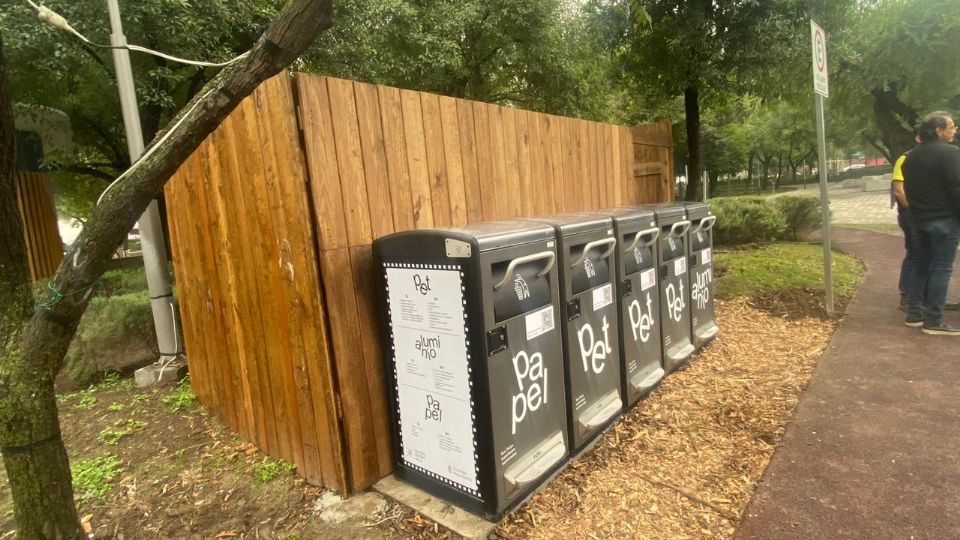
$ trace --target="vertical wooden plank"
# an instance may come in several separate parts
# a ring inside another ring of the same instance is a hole
[[[574,119],[564,118],[562,123],[563,137],[563,147],[564,205],[563,212],[571,212],[582,210],[584,197],[582,187],[583,181],[581,172],[579,168],[578,152],[577,123]]]
[[[440,97],[439,101],[441,125],[443,137],[443,148],[449,191],[449,202],[452,226],[460,226],[466,224],[469,220],[467,211],[466,188],[464,175],[463,154],[461,142],[461,128],[459,121],[456,99],[448,97]]]
[[[623,191],[626,205],[635,205],[640,203],[637,186],[637,180],[634,176],[633,168],[634,158],[634,147],[632,134],[629,128],[621,127],[621,141],[622,147],[621,151],[626,182]]]
[[[505,114],[504,106],[490,106],[489,120],[490,124],[491,157],[493,164],[494,201],[496,206],[495,219],[501,220],[513,217],[512,202],[508,200],[512,197],[511,192],[512,187],[510,183],[507,168],[506,146],[504,136]]]
[[[493,107],[479,102],[472,103],[475,125],[479,184],[481,192],[483,219],[489,221],[496,220],[499,212],[496,194],[497,190],[492,130],[490,117]]]
[[[462,163],[462,168],[465,190],[467,221],[469,223],[480,222],[483,218],[483,207],[481,189],[481,177],[479,172],[477,138],[474,117],[474,108],[471,102],[464,100],[456,100],[460,136]]]
[[[599,191],[596,177],[592,168],[592,159],[590,148],[592,139],[591,134],[591,127],[589,122],[582,120],[578,120],[579,130],[578,130],[579,169],[581,172],[584,201],[581,209],[588,210],[596,207]]]
[[[563,166],[563,142],[562,119],[553,115],[545,116],[546,122],[540,126],[546,126],[549,137],[549,164],[551,183],[550,212],[559,213],[565,210],[565,190]]]
[[[212,322],[203,311],[204,281],[210,278],[202,260],[204,239],[209,236],[201,208],[207,202],[201,198],[205,189],[203,171],[199,166],[204,153],[201,149],[181,166],[178,173],[189,203],[180,205],[186,215],[180,215],[168,210],[168,222],[172,246],[183,246],[179,251],[173,249],[181,327],[185,344],[189,344],[187,358],[191,376],[191,384],[198,399],[230,425],[237,426],[235,405],[231,416],[230,405],[232,394],[228,397],[228,385],[224,384],[214,341],[206,339],[208,333],[213,334]],[[168,183],[170,193],[177,184],[174,180]],[[171,211],[177,201],[167,198]],[[185,266],[190,270],[184,273],[178,271]]]
[[[425,145],[423,122],[423,115],[419,93],[407,90],[401,90],[400,95],[407,155],[407,164],[410,177],[413,219],[416,228],[430,228],[434,226],[434,220],[430,178]]]
[[[525,110],[524,114],[529,137],[529,165],[532,194],[532,204],[531,215],[544,215],[549,213],[547,202],[549,191],[549,184],[544,159],[544,145],[540,133],[540,124],[539,120],[543,115]]]
[[[238,106],[225,123],[226,128],[220,132],[222,139],[215,140],[214,145],[221,147],[225,158],[220,162],[224,171],[218,186],[223,190],[220,199],[224,207],[218,209],[226,223],[236,224],[228,231],[231,237],[229,257],[234,262],[235,282],[232,297],[237,312],[235,322],[241,329],[242,343],[240,347],[246,354],[244,358],[251,391],[252,415],[256,424],[257,445],[269,455],[276,456],[279,452],[279,446],[269,372],[266,365],[268,361],[267,347],[262,334],[263,325],[262,312],[259,308],[260,292],[257,286],[257,274],[259,264],[253,252],[257,246],[250,241],[256,234],[256,224],[250,219],[231,219],[236,213],[236,208],[248,208],[245,196],[246,187],[235,180],[242,177],[249,183],[251,166],[247,161],[246,153],[251,150],[242,146],[242,138],[237,134],[243,122],[243,108]]]
[[[300,353],[294,360],[304,446],[304,457],[307,474],[319,475],[323,484],[346,495],[349,491],[334,391],[333,360],[330,355],[329,338],[326,325],[327,315],[324,310],[316,248],[318,239],[314,228],[303,226],[311,222],[311,179],[295,129],[283,130],[287,139],[278,138],[274,139],[280,178],[290,180],[280,184],[287,223],[286,249],[280,251],[288,258],[284,268],[284,277],[289,282],[291,300],[288,307],[297,320]],[[289,84],[284,84],[283,102],[276,105],[281,111],[293,108],[294,95]],[[310,466],[310,460],[316,460],[316,466]]]
[[[602,201],[603,207],[609,208],[614,206],[613,163],[613,154],[611,146],[613,142],[612,133],[613,126],[606,124],[599,124],[599,136],[600,136],[598,157],[600,170],[602,177],[603,185]]]
[[[356,106],[352,82],[328,77],[327,81],[329,94],[335,146],[340,175],[340,179],[347,233],[348,245],[360,245],[369,244],[372,240],[370,213],[361,147]]]
[[[370,444],[368,435],[373,432],[373,421],[368,388],[365,375],[366,369],[361,347],[364,339],[359,329],[357,302],[349,249],[325,250],[320,254],[324,293],[329,312],[337,315],[329,318],[330,334],[337,365],[337,377],[344,414],[343,421],[346,449],[351,475],[351,491],[365,488],[380,478],[376,444]]]
[[[362,346],[365,368],[363,379],[367,382],[372,420],[372,430],[370,439],[367,444],[375,444],[378,459],[379,473],[378,479],[389,474],[392,469],[392,446],[386,370],[379,339],[363,339]],[[353,288],[357,292],[358,308],[358,319],[361,335],[374,336],[380,333],[379,314],[381,301],[371,245],[350,248],[351,267],[354,280]]]
[[[534,187],[532,172],[532,145],[531,134],[528,119],[528,111],[513,109],[512,111],[515,121],[516,143],[517,155],[516,168],[519,179],[519,192],[520,212],[517,217],[531,216],[536,214],[537,201],[538,195]]]
[[[390,186],[377,88],[370,84],[354,83],[364,175],[366,182],[372,238],[377,238],[392,233],[396,230],[393,220]]]
[[[623,190],[624,180],[621,152],[620,129],[616,126],[611,126],[610,129],[611,142],[609,146],[610,162],[609,164],[610,168],[609,172],[612,185],[611,186],[612,191],[611,195],[612,201],[612,206],[617,207],[624,206]]]
[[[266,263],[262,273],[266,285],[273,293],[263,302],[271,304],[276,320],[266,331],[277,343],[275,348],[276,357],[271,363],[275,397],[281,404],[277,409],[279,421],[288,444],[281,447],[288,453],[285,459],[296,464],[306,476],[308,467],[305,462],[301,414],[311,415],[313,411],[302,411],[296,377],[295,358],[303,355],[302,339],[303,328],[297,324],[297,311],[292,308],[296,296],[290,273],[297,269],[292,264],[284,205],[284,184],[293,181],[288,170],[280,172],[278,163],[281,159],[276,152],[274,143],[296,129],[285,112],[293,109],[283,109],[276,107],[285,100],[284,91],[285,73],[264,82],[253,95],[255,108],[251,108],[247,128],[261,148],[264,180],[254,191],[258,199],[258,205],[265,216],[266,227],[262,230],[268,250],[264,257]],[[310,468],[315,471],[316,459],[314,455]],[[315,453],[315,444],[310,444],[310,450]],[[299,178],[298,185],[303,185],[303,179]],[[297,193],[300,198],[306,193]]]
[[[399,89],[381,86],[377,88],[382,119],[384,142],[388,172],[394,226],[397,231],[410,230],[416,228],[415,215],[411,194],[412,190],[410,175],[408,169],[406,144],[404,130],[403,114]]]
[[[328,89],[325,78],[302,73],[297,76],[296,83],[298,87],[299,105],[299,118],[304,140],[306,161],[311,180],[311,196],[316,207],[318,239],[321,250],[348,246],[348,240],[338,161],[335,144]]]
[[[503,129],[504,157],[507,190],[500,192],[500,197],[505,200],[507,214],[503,217],[510,218],[517,218],[525,215],[524,201],[530,196],[525,190],[521,180],[519,169],[519,155],[517,137],[517,110],[507,107],[498,108],[502,114]]]
[[[270,402],[273,415],[268,418],[276,435],[276,446],[271,448],[271,456],[293,462],[293,444],[292,419],[294,414],[287,399],[288,393],[285,360],[289,355],[289,340],[283,315],[277,307],[276,291],[280,285],[276,262],[280,258],[275,240],[275,231],[265,185],[272,180],[266,172],[259,132],[257,102],[261,97],[258,91],[240,103],[234,114],[237,121],[235,133],[239,164],[247,179],[240,193],[247,216],[252,225],[247,238],[247,247],[252,248],[249,268],[252,298],[258,312],[256,333],[265,343],[264,354],[257,359],[261,370],[264,395]]]
[[[450,192],[444,153],[444,138],[442,128],[439,98],[436,94],[421,93],[421,103],[423,118],[424,137],[434,222],[435,226],[442,227],[449,227],[452,223],[452,217]]]
[[[192,226],[193,244],[197,257],[190,277],[197,282],[196,292],[201,296],[196,316],[203,317],[203,333],[195,336],[194,343],[203,342],[204,362],[209,365],[207,374],[220,378],[211,386],[224,388],[228,420],[242,433],[252,434],[254,429],[243,412],[248,405],[243,398],[243,381],[239,379],[241,373],[237,364],[236,353],[230,346],[234,341],[234,330],[225,318],[228,312],[224,298],[232,292],[227,289],[226,266],[218,263],[217,253],[225,247],[217,242],[217,229],[229,226],[217,219],[211,172],[211,146],[208,141],[204,146],[204,150],[188,171],[191,177],[186,180],[195,187],[187,189],[186,194],[197,193],[181,204],[182,209],[190,208],[190,223],[184,226]]]

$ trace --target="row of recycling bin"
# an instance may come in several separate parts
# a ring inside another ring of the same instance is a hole
[[[484,222],[460,228],[408,231],[376,239],[374,249],[383,287],[383,344],[389,364],[395,476],[475,513],[496,520],[525,499],[598,438],[607,427],[718,333],[713,313],[712,230],[715,219],[708,204],[682,203],[632,207],[508,222]]]

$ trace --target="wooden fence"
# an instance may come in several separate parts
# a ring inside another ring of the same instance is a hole
[[[18,175],[18,181],[16,194],[18,207],[23,224],[24,238],[26,245],[30,276],[33,281],[53,276],[63,256],[63,245],[59,234],[57,217],[54,205],[50,179],[46,173],[21,171]]]
[[[238,432],[272,456],[293,462],[308,480],[348,494],[364,489],[392,471],[385,368],[380,352],[377,320],[379,308],[371,248],[373,239],[395,231],[670,200],[673,186],[672,146],[669,123],[629,128],[553,116],[423,93],[316,76],[282,74],[264,83],[204,142],[167,185],[173,255],[192,382],[201,402]]]

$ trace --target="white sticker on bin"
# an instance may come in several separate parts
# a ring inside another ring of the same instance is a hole
[[[674,266],[675,266],[674,271],[674,276],[679,276],[685,273],[687,269],[686,262],[686,257],[680,257],[675,261]]]
[[[641,284],[641,291],[645,291],[651,288],[655,285],[656,281],[656,274],[655,269],[651,268],[642,272],[640,276]]]
[[[593,309],[596,311],[612,303],[613,299],[612,284],[610,283],[598,288],[593,291]]]
[[[551,305],[525,316],[526,328],[526,337],[528,341],[555,329],[553,306]]]
[[[707,248],[702,251],[701,260],[703,265],[710,264],[712,260],[712,248]]]

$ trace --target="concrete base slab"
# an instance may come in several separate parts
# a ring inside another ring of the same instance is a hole
[[[185,377],[188,371],[186,359],[179,358],[168,362],[156,363],[146,366],[135,371],[135,382],[137,386],[141,388],[161,383],[176,383]]]
[[[415,510],[421,514],[460,535],[471,540],[486,540],[498,524],[486,520],[440,499],[416,487],[398,480],[393,474],[374,484],[373,489]]]

